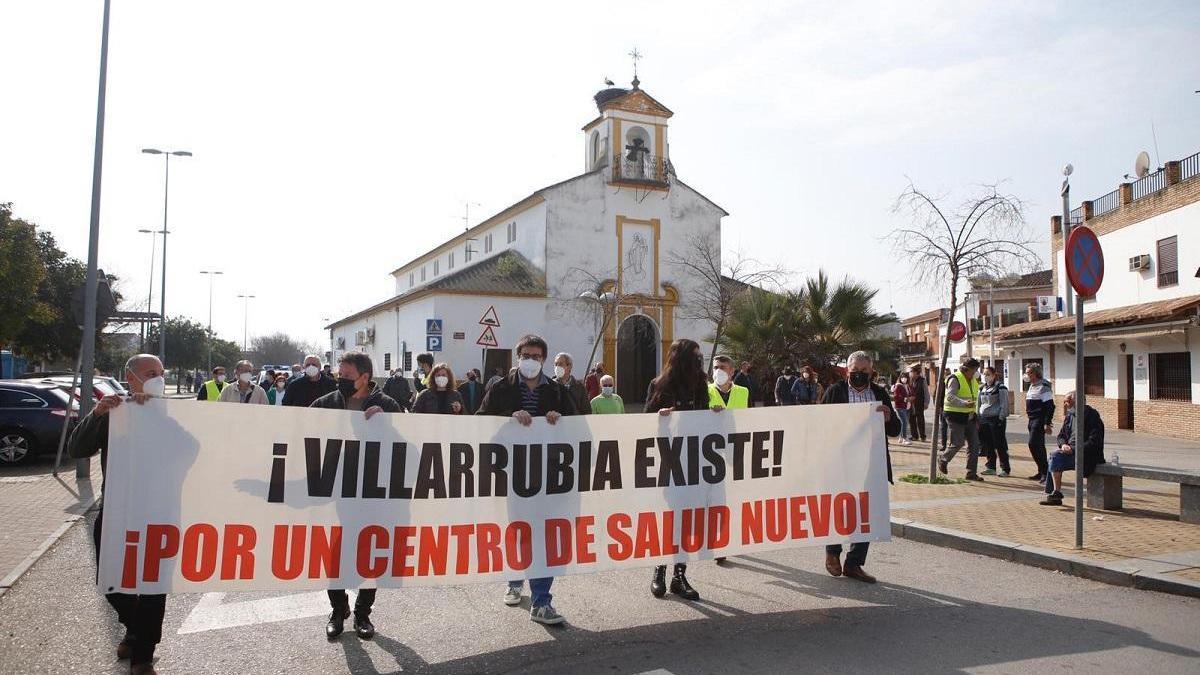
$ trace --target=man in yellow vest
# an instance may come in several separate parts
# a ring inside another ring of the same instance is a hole
[[[949,446],[940,454],[938,465],[941,473],[948,473],[948,464],[966,442],[968,446],[967,471],[965,479],[975,481],[982,481],[977,472],[980,443],[978,429],[977,407],[979,398],[980,384],[976,377],[980,364],[976,359],[971,358],[966,361],[946,380],[945,387],[944,410],[949,429]]]
[[[714,358],[713,365],[713,382],[708,386],[709,396],[709,407],[713,410],[749,408],[749,388],[732,383],[735,375],[733,361],[729,356],[719,355]]]
[[[196,400],[201,401],[208,401],[217,402],[226,382],[226,369],[222,366],[217,366],[212,369],[212,377],[201,386],[197,396]]]

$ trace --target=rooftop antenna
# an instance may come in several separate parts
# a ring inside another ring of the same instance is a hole
[[[637,69],[638,65],[638,61],[644,56],[638,51],[636,45],[629,54],[633,62],[634,78],[633,76],[632,85],[634,89],[638,89],[640,82]]]
[[[1152,138],[1154,143],[1155,151],[1155,160],[1157,165],[1161,168],[1162,166],[1161,159],[1161,155],[1158,147],[1155,126],[1153,120],[1151,120],[1151,124]]]
[[[481,204],[467,201],[464,201],[464,214],[462,218],[464,225],[464,231],[470,230],[469,221],[469,212],[471,206],[481,206]]]

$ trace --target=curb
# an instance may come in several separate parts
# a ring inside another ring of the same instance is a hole
[[[891,522],[892,536],[927,544],[945,547],[1081,577],[1108,584],[1162,592],[1183,596],[1200,598],[1200,582],[1155,572],[1141,570],[1134,562],[1104,563],[1054,550],[979,535],[902,518],[892,517]]]
[[[20,578],[26,572],[74,525],[85,518],[86,514],[92,510],[100,500],[100,496],[96,496],[86,506],[81,514],[68,516],[60,526],[50,535],[31,553],[23,560],[6,576],[0,580],[0,600],[15,585]]]

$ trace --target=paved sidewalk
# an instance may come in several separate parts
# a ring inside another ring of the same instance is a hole
[[[54,458],[52,454],[33,457],[27,465],[0,470],[0,512],[5,513],[5,526],[0,529],[0,596],[4,593],[16,580],[65,530],[94,504],[100,492],[101,482],[100,462],[98,456],[90,460],[91,478],[76,482],[74,461],[67,459],[57,477],[53,476]]]
[[[1125,479],[1123,511],[1085,510],[1083,550],[1074,549],[1073,482],[1068,482],[1063,507],[1040,506],[1042,487],[1024,476],[1034,473],[1032,460],[1019,458],[1021,447],[1014,448],[1014,477],[985,476],[985,482],[944,485],[912,484],[898,480],[908,473],[927,475],[929,446],[918,442],[912,446],[891,448],[896,485],[891,488],[892,518],[920,525],[953,530],[979,538],[1032,547],[1118,569],[1131,570],[1200,582],[1200,525],[1181,523],[1178,518],[1179,498],[1178,485],[1163,482]],[[950,477],[955,478],[965,475],[965,450],[950,465]],[[1073,481],[1073,473],[1066,474],[1069,481]],[[1121,452],[1122,463],[1129,463]]]

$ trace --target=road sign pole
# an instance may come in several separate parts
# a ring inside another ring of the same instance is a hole
[[[1075,319],[1075,354],[1076,358],[1075,409],[1074,436],[1072,450],[1075,460],[1075,549],[1083,549],[1084,464],[1083,456],[1085,433],[1085,412],[1086,396],[1084,382],[1084,365],[1085,361],[1084,340],[1084,304],[1082,295],[1076,294]]]

